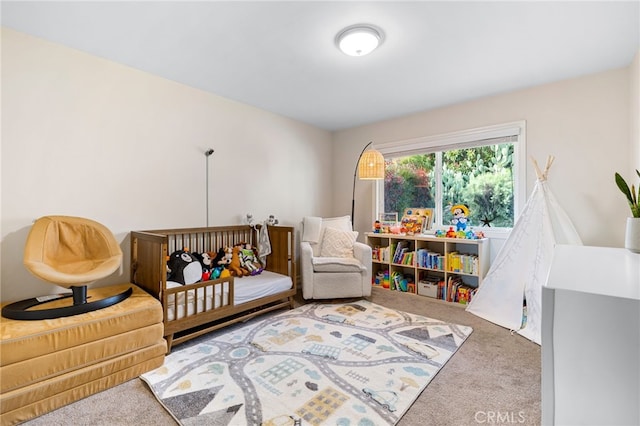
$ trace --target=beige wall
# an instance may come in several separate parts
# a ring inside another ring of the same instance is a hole
[[[22,265],[22,252],[32,220],[44,215],[63,214],[89,217],[103,223],[116,234],[125,255],[124,269],[100,284],[128,282],[129,231],[139,229],[202,226],[206,223],[205,150],[210,147],[216,149],[210,160],[210,224],[237,224],[250,211],[258,221],[273,213],[283,224],[297,225],[305,214],[329,215],[332,209],[330,170],[332,162],[331,133],[307,125],[33,37],[2,29],[2,113],[1,300],[13,300],[61,291],[29,275]]]
[[[585,244],[622,247],[627,208],[626,203],[616,188],[613,177],[615,172],[629,169],[630,145],[630,90],[629,67],[494,96],[334,133],[335,172],[334,177],[334,216],[350,212],[353,171],[358,154],[368,140],[380,143],[441,134],[526,119],[527,133],[527,154],[543,164],[548,154],[556,157],[548,179],[553,192],[574,223]],[[356,229],[362,232],[369,230],[371,225],[372,182],[361,181],[357,183],[356,208]],[[527,162],[527,196],[532,190],[535,180],[535,171]]]
[[[640,185],[635,169],[640,170],[640,50],[636,55],[633,62],[629,68],[630,77],[630,133],[631,153],[630,157],[631,161],[630,168],[628,174],[630,180],[632,178]]]

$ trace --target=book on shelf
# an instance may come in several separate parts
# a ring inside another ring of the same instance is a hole
[[[420,248],[416,253],[417,266],[424,268],[433,269],[444,270],[443,263],[444,265],[444,257],[441,253],[435,252],[425,248]]]
[[[409,251],[409,242],[404,240],[400,240],[397,244],[395,248],[393,260],[393,263],[401,263],[402,257],[405,252]]]
[[[478,256],[473,254],[464,254],[457,252],[449,252],[447,259],[447,270],[452,272],[456,272],[475,275],[479,275],[479,263]]]
[[[389,260],[389,252],[390,248],[388,246],[386,247],[381,247],[377,246],[373,248],[372,249],[372,260],[382,262],[388,262]]]
[[[402,264],[403,265],[409,265],[413,266],[413,264],[414,252],[409,252],[404,252],[402,256],[402,257],[398,263]]]
[[[465,304],[469,303],[477,292],[477,288],[469,285],[462,281],[462,278],[458,276],[449,276],[446,286],[443,286],[443,300],[450,302]]]
[[[413,276],[410,274],[404,274],[396,271],[392,271],[390,275],[390,289],[403,292],[407,292],[410,284],[414,284],[413,287],[415,291],[415,286]]]

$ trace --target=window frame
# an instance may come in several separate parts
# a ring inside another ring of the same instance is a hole
[[[515,137],[516,141],[511,141],[514,145],[514,223],[519,216],[526,202],[526,120],[517,121],[471,129],[436,135],[376,144],[375,149],[382,153],[385,158],[440,152],[455,149],[476,147],[486,145],[494,145],[486,140],[510,137]],[[383,210],[384,182],[377,180],[374,190],[373,202],[374,206],[374,218]],[[439,184],[436,188],[435,226],[447,226],[442,223],[442,188]],[[513,228],[495,227],[481,227],[486,236],[503,234],[509,232]],[[442,165],[441,156],[436,155],[436,169],[437,181],[441,182]]]

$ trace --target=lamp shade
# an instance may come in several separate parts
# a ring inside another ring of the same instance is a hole
[[[371,180],[383,179],[385,175],[385,164],[383,155],[379,151],[371,149],[364,152],[361,157],[358,164],[358,175],[360,179]]]

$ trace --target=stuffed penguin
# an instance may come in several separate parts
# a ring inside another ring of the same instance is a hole
[[[192,284],[201,281],[202,277],[202,264],[186,250],[177,250],[170,255],[167,264],[170,271],[167,280],[183,284]]]

